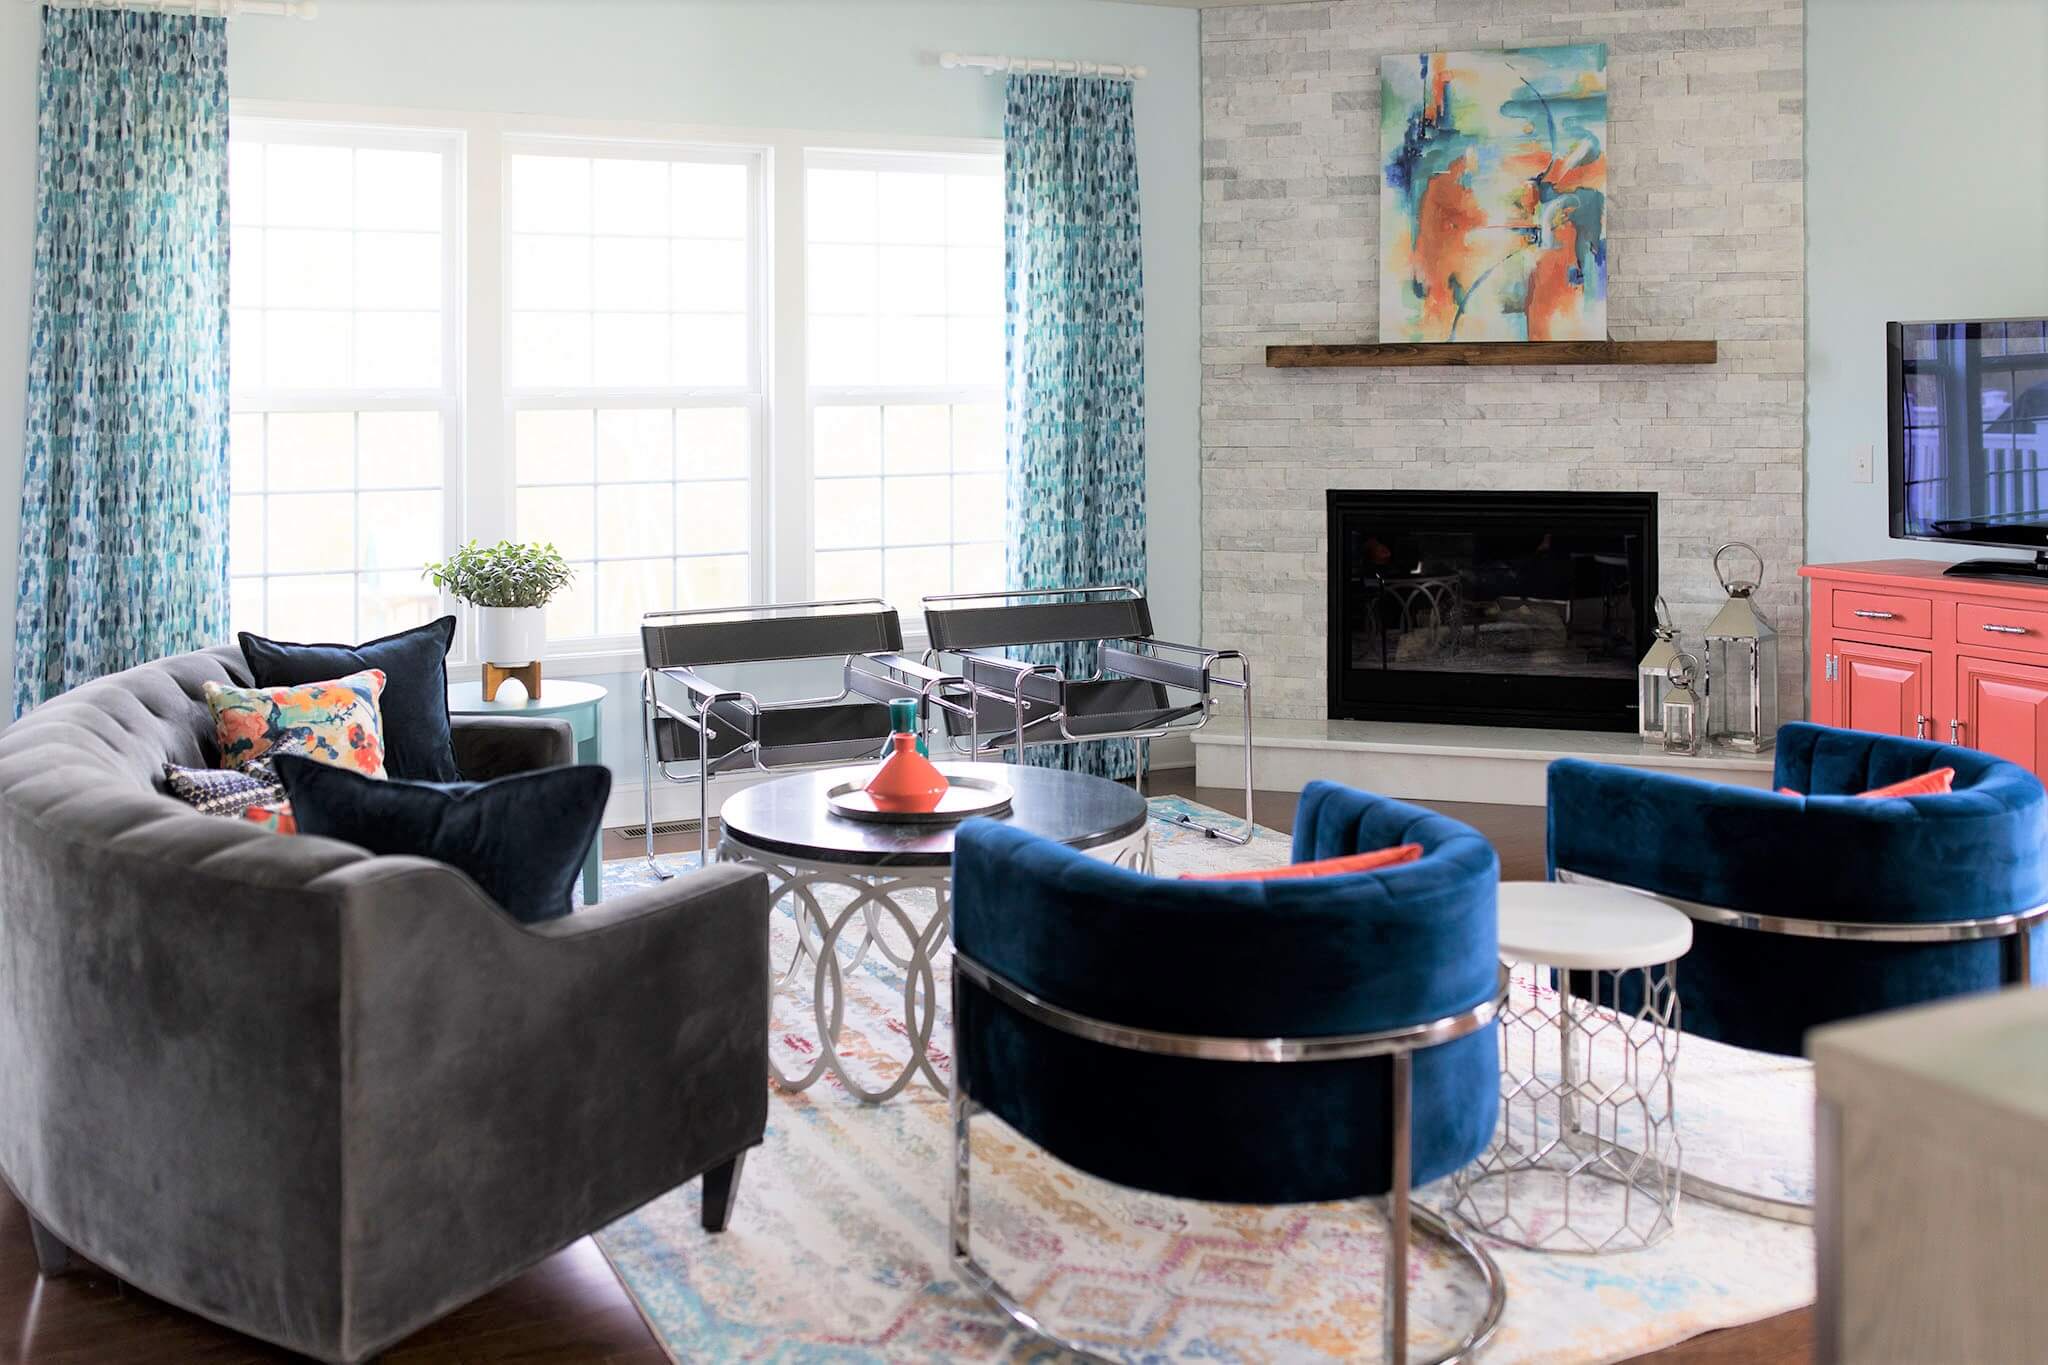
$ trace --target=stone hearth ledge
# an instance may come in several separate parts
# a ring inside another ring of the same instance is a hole
[[[1774,753],[1751,754],[1713,747],[1696,756],[1671,755],[1629,733],[1373,721],[1253,719],[1256,787],[1265,791],[1297,791],[1318,777],[1401,799],[1542,806],[1546,802],[1546,768],[1553,759],[1569,757],[1684,773],[1704,780],[1770,789]],[[1236,722],[1222,719],[1195,735],[1197,781],[1201,786],[1242,787],[1241,733]]]

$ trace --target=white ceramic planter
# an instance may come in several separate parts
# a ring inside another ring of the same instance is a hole
[[[518,608],[475,607],[479,628],[479,648],[482,661],[505,667],[524,666],[538,659],[545,647],[545,609],[540,607]]]

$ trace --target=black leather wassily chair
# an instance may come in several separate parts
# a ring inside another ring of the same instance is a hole
[[[645,667],[642,680],[644,805],[647,859],[661,877],[672,876],[654,859],[654,777],[699,787],[702,860],[710,861],[710,780],[736,772],[771,772],[830,766],[878,758],[890,732],[886,702],[905,698],[920,701],[920,728],[930,729],[932,708],[967,716],[967,684],[905,656],[898,613],[876,598],[647,613],[641,629]],[[837,694],[763,702],[750,690],[719,686],[698,670],[825,659],[841,656],[841,689]]]
[[[1020,762],[1026,746],[1131,739],[1139,743],[1136,783],[1141,793],[1152,740],[1197,731],[1211,719],[1220,687],[1239,691],[1243,705],[1244,821],[1235,831],[1200,824],[1182,813],[1175,821],[1231,843],[1246,843],[1253,829],[1250,665],[1241,652],[1155,640],[1147,599],[1132,586],[1115,586],[937,595],[924,598],[928,665],[953,658],[973,693],[973,710],[942,709],[946,729],[977,758],[1012,750]],[[1098,672],[1091,678],[1067,678],[1064,668],[1007,657],[1013,647],[1089,642],[1098,644]]]

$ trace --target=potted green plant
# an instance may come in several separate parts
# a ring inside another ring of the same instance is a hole
[[[545,605],[570,585],[575,573],[552,544],[500,542],[487,548],[472,539],[443,561],[426,564],[423,576],[476,610],[482,661],[511,668],[527,665],[541,658],[545,642]]]

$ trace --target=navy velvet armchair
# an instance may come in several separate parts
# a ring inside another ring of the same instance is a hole
[[[1328,783],[1313,783],[1300,797],[1293,851],[1298,862],[1415,842],[1425,854],[1413,863],[1348,875],[1261,882],[1170,881],[1119,868],[997,822],[970,821],[956,839],[954,896],[955,1122],[954,1257],[960,1271],[1027,1328],[1049,1334],[970,1255],[967,1124],[984,1109],[1070,1165],[1124,1185],[1191,1199],[1270,1204],[1387,1195],[1390,1215],[1387,1333],[1391,1358],[1405,1360],[1405,1275],[1410,1220],[1449,1245],[1488,1282],[1488,1307],[1458,1349],[1473,1350],[1493,1329],[1505,1290],[1484,1251],[1408,1200],[1408,1190],[1470,1162],[1493,1136],[1498,1103],[1497,855],[1477,832],[1444,816]]]
[[[2048,970],[2048,812],[2040,781],[2016,765],[1965,747],[1794,722],[1778,731],[1774,785],[1804,794],[1792,796],[1695,780],[1659,771],[1560,759],[1549,767],[1549,861],[1553,877],[1615,883],[1657,893],[1695,918],[1694,946],[1678,969],[1684,1030],[1738,1046],[1797,1057],[1808,1029],[1843,1019],[2024,981],[2040,984]],[[1942,767],[1956,770],[1949,795],[1867,799],[1856,794]]]

